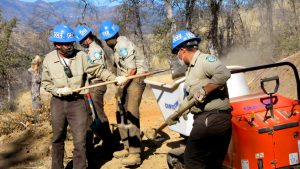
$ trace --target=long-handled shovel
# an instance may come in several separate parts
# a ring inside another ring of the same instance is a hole
[[[160,69],[156,70],[149,72],[144,73],[131,76],[128,76],[127,78],[128,80],[136,78],[148,76],[159,73],[164,72],[171,70],[172,69]],[[105,85],[114,83],[118,83],[117,82],[116,80],[111,80],[113,81],[108,81],[100,83],[94,84],[95,85],[91,85],[84,87],[78,88],[73,90],[73,92],[77,92],[82,90],[96,87]]]
[[[146,132],[142,133],[150,140],[155,141],[160,141],[163,139],[159,137],[158,136],[158,135],[164,128],[168,126],[168,125],[165,121],[159,128],[155,129],[151,129]],[[181,117],[184,112],[191,108],[195,105],[195,100],[196,102],[195,98],[192,98],[192,99],[188,101],[187,105],[179,110],[175,111],[172,115],[170,115],[171,120],[176,121]]]
[[[90,127],[91,127],[91,128],[95,134],[95,135],[99,136],[101,134],[97,133],[101,130],[100,125],[101,127],[101,121],[98,116],[92,100],[91,95],[92,94],[88,93],[86,94],[88,101],[89,105],[92,113],[93,121]]]

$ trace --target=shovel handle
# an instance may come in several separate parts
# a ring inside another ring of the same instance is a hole
[[[158,73],[164,72],[169,70],[171,69],[158,69],[160,70],[151,71],[153,72],[148,72],[140,74],[129,76],[127,76],[127,78],[128,80],[136,78],[148,76]],[[95,85],[91,85],[84,87],[78,88],[73,90],[73,92],[77,92],[85,89],[88,89],[96,87],[110,84],[114,83],[118,83],[117,82],[116,80],[111,80],[113,81],[108,81],[100,83],[94,84]]]
[[[189,101],[186,107],[184,107],[181,109],[175,112],[177,113],[170,115],[171,117],[172,115],[171,120],[176,120],[180,117],[181,117],[184,112],[191,108],[195,105],[196,100],[197,99],[193,98],[190,100]],[[161,131],[166,127],[169,125],[165,122],[159,127],[159,128],[155,130],[154,137],[155,138],[157,133]]]

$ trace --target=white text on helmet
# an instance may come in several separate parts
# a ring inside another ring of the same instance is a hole
[[[181,39],[182,37],[182,35],[180,34],[173,36],[173,42],[175,42]]]
[[[54,32],[53,34],[55,38],[62,38],[62,33],[60,32]]]
[[[73,38],[74,36],[74,34],[72,33],[67,33],[67,38]]]
[[[87,32],[87,30],[85,29],[81,30],[78,32],[82,35],[85,35]]]
[[[111,33],[107,30],[108,31],[102,32],[103,37],[104,36],[109,36],[110,34]]]
[[[187,37],[192,38],[194,38],[196,36],[190,32],[188,32],[186,33]]]

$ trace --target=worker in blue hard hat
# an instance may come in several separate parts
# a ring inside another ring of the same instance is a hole
[[[67,126],[69,125],[73,138],[74,149],[73,152],[73,169],[86,169],[86,140],[85,140],[88,122],[88,115],[83,95],[87,93],[87,90],[81,90],[77,93],[72,90],[84,87],[85,83],[84,77],[86,73],[90,76],[96,77],[104,81],[117,81],[119,86],[126,82],[127,78],[123,76],[119,76],[117,77],[98,63],[96,62],[89,61],[85,53],[74,48],[74,44],[76,40],[73,30],[67,24],[62,24],[55,26],[49,39],[53,43],[55,50],[47,54],[43,62],[42,82],[41,83],[42,87],[48,92],[52,94],[50,106],[51,106],[51,121],[53,133],[52,144],[52,162],[51,169],[63,169],[64,149],[64,142],[66,138],[67,130]]]
[[[88,158],[92,158],[92,152],[94,145],[99,143],[103,139],[102,146],[105,153],[105,156],[109,158],[111,156],[114,149],[117,145],[115,140],[110,129],[109,121],[104,111],[104,96],[108,87],[105,85],[93,88],[89,90],[97,118],[92,121],[91,127],[96,135],[93,142],[93,135],[91,130],[88,130],[88,134],[87,151]],[[107,68],[106,60],[106,56],[104,50],[103,50],[101,41],[94,35],[91,28],[86,25],[82,24],[78,25],[74,31],[78,43],[83,47],[85,52],[88,54],[87,59],[100,64],[102,67]],[[100,79],[89,76],[88,79],[88,84],[91,85],[104,82]],[[93,160],[88,160],[91,161]]]
[[[184,119],[188,118],[187,114],[189,113],[193,114],[194,121],[192,130],[188,139],[187,142],[184,154],[184,165],[186,169],[222,169],[222,161],[224,160],[231,137],[231,110],[226,82],[231,76],[230,72],[226,67],[216,56],[202,53],[198,48],[198,45],[201,39],[188,30],[180,30],[173,35],[172,46],[172,53],[176,54],[181,63],[188,66],[186,73],[185,88],[187,97],[184,100],[180,105],[179,109],[184,108],[193,97],[196,102],[189,112],[188,111],[183,114]],[[165,121],[170,125],[174,124],[178,121],[169,118]]]
[[[141,101],[143,92],[145,88],[144,77],[136,78],[128,81],[123,85],[119,87],[117,94],[119,102],[118,106],[117,116],[124,107],[124,116],[121,116],[122,119],[117,118],[118,122],[118,127],[120,134],[122,140],[124,144],[124,149],[113,154],[115,158],[122,158],[122,164],[126,166],[139,165],[141,164],[141,159],[140,155],[141,151],[140,124],[140,115],[139,108]],[[145,61],[145,57],[139,48],[131,41],[127,37],[119,35],[120,27],[111,21],[105,21],[101,23],[99,31],[100,39],[105,41],[109,47],[113,49],[114,53],[113,59],[116,66],[118,75],[127,76],[144,73],[148,71]],[[122,120],[124,122],[122,125]]]

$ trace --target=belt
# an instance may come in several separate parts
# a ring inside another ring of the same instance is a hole
[[[59,97],[57,96],[53,96],[56,98],[62,100],[71,101],[80,99],[84,99],[84,96],[77,93],[74,93],[74,94],[66,96]]]

